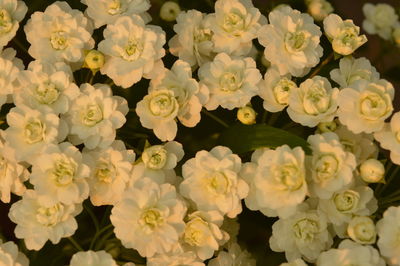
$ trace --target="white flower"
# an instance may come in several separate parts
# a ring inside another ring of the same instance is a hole
[[[395,25],[398,19],[398,14],[397,16],[395,9],[391,5],[384,3],[379,3],[375,5],[369,3],[365,3],[363,7],[363,12],[366,18],[363,22],[363,27],[366,32],[370,34],[378,34],[382,38],[388,40],[391,38],[392,29]]]
[[[278,70],[272,67],[267,70],[263,80],[259,84],[259,95],[264,101],[263,105],[264,109],[270,112],[278,112],[283,110],[288,104],[289,100],[289,96],[293,88],[297,88],[296,83],[291,80],[290,73],[283,76],[280,75]]]
[[[93,31],[91,23],[79,10],[73,9],[69,6],[67,2],[63,2],[57,1],[46,8],[44,12],[35,12],[28,21],[24,28],[28,41],[31,45],[28,51],[31,56],[36,59],[40,59],[54,62],[58,61],[77,62],[83,61],[84,57],[84,50],[88,50],[92,49],[94,45],[94,41],[91,36]]]
[[[195,158],[189,159],[182,167],[182,175],[184,179],[180,186],[180,191],[181,195],[194,201],[198,209],[206,211],[213,210],[217,210],[231,218],[235,217],[242,211],[241,200],[247,196],[248,192],[248,186],[239,174],[241,167],[241,160],[239,156],[233,153],[228,147],[218,146],[213,148],[210,152],[204,150],[197,152]]]
[[[317,21],[323,21],[328,15],[334,11],[334,10],[331,4],[326,0],[308,0],[306,1],[308,13]]]
[[[312,151],[312,156],[308,159],[307,164],[308,175],[307,175],[310,186],[311,193],[322,199],[328,199],[332,197],[333,193],[340,190],[349,184],[353,179],[353,171],[355,170],[356,166],[355,156],[349,152],[345,151],[343,146],[339,141],[339,137],[334,133],[328,132],[326,133],[313,135],[309,136],[307,141],[310,143]]]
[[[176,19],[177,23],[172,27],[177,34],[171,38],[168,43],[170,50],[172,54],[189,63],[193,67],[200,66],[207,62],[211,61],[215,55],[214,48],[214,44],[212,41],[213,32],[211,30],[210,15],[206,15],[196,10],[190,10],[186,11],[182,11]]]
[[[385,123],[383,128],[379,131],[374,134],[374,138],[379,142],[381,147],[385,149],[390,151],[390,157],[393,163],[400,164],[400,112],[396,112],[392,117],[389,123]]]
[[[191,251],[186,252],[180,251],[182,252],[174,252],[158,254],[152,257],[147,259],[147,266],[161,266],[159,265],[166,266],[205,266],[205,264],[199,259],[195,253]]]
[[[29,173],[25,166],[21,164],[16,161],[15,156],[16,151],[7,146],[1,138],[0,141],[0,197],[1,201],[5,203],[9,203],[11,198],[9,193],[13,193],[17,195],[22,196],[26,189],[24,183],[28,179]]]
[[[209,261],[208,266],[219,266],[234,265],[238,265],[255,266],[256,264],[256,260],[252,257],[250,253],[245,250],[242,250],[238,243],[233,243],[231,244],[230,244],[227,251],[221,251],[219,252],[217,257]]]
[[[15,107],[11,109],[6,118],[9,126],[4,133],[4,138],[8,146],[15,150],[15,156],[17,161],[25,161],[31,164],[35,157],[35,156],[39,155],[46,146],[52,143],[57,143],[63,140],[68,131],[65,124],[58,118],[58,116],[52,113],[42,113],[36,110],[24,106],[22,107]]]
[[[4,103],[5,104],[14,93],[18,76],[19,76],[21,68],[15,57],[16,51],[8,47],[7,49],[1,52],[0,61],[0,83],[2,88],[0,92],[0,109]],[[0,16],[1,14],[1,8],[0,10]],[[0,22],[1,24],[1,19]]]
[[[141,256],[151,257],[157,253],[163,253],[171,251],[173,245],[177,243],[179,236],[184,232],[184,225],[183,218],[186,212],[186,208],[183,201],[178,199],[174,186],[167,184],[159,185],[146,178],[139,182],[133,187],[127,190],[123,195],[121,201],[114,205],[110,219],[115,228],[114,231],[117,237],[121,240],[123,245],[128,248],[133,248],[137,250]]]
[[[390,206],[384,213],[382,219],[378,221],[376,225],[377,231],[379,238],[377,244],[379,248],[381,255],[385,257],[389,265],[400,265],[400,207]]]
[[[70,266],[83,266],[81,265],[88,266],[117,266],[117,264],[114,260],[110,254],[103,250],[98,251],[94,251],[90,250],[85,252],[83,251],[78,252],[73,255],[70,262]]]
[[[364,216],[356,216],[352,218],[352,219],[349,223],[347,229],[347,233],[353,241],[354,241],[361,244],[374,244],[376,241],[376,230],[374,222],[370,217]]]
[[[385,119],[391,115],[393,110],[392,100],[394,99],[394,89],[392,83],[382,79],[375,82],[369,82],[365,80],[360,80],[356,82],[348,88],[344,88],[339,92],[338,101],[339,105],[338,114],[339,120],[342,124],[346,125],[349,130],[356,134],[363,132],[368,133],[372,133],[380,130],[383,128]]]
[[[286,263],[279,264],[281,265],[279,266],[307,266],[307,264],[301,259],[297,259],[290,262]]]
[[[104,25],[114,23],[119,17],[124,16],[141,15],[142,19],[146,19],[147,14],[145,12],[150,8],[150,4],[149,0],[86,0],[80,0],[84,4],[88,6],[85,12],[92,20],[93,18],[95,28],[98,28]]]
[[[372,189],[366,186],[360,186],[349,189],[345,189],[335,192],[330,199],[320,199],[318,203],[318,209],[325,213],[329,221],[335,225],[339,226],[345,223],[349,223],[354,215],[370,215],[377,210],[374,208],[368,208],[371,201],[376,203],[376,199],[374,197]]]
[[[349,265],[377,266],[384,266],[385,264],[384,260],[380,257],[379,253],[376,249],[371,246],[364,246],[356,243],[350,240],[344,240],[339,245],[338,249],[331,249],[327,251],[320,254],[316,263],[317,266],[326,266]]]
[[[78,149],[67,141],[58,145],[49,145],[33,163],[32,169],[32,173],[30,177],[30,181],[34,186],[35,190],[39,196],[42,196],[48,203],[53,205],[59,202],[66,204],[80,203],[88,197],[89,193],[89,186],[87,182],[91,170],[88,165],[84,164],[82,161],[82,155]]]
[[[215,57],[213,61],[205,64],[201,66],[198,73],[200,80],[200,82],[207,86],[210,91],[210,99],[204,106],[209,110],[215,110],[219,106],[231,110],[237,107],[242,107],[249,103],[252,97],[256,95],[258,91],[257,85],[262,78],[259,70],[257,69],[255,61],[251,57],[243,58],[233,58],[224,53],[220,53]]]
[[[1,0],[0,3],[0,49],[7,45],[10,40],[15,37],[16,33],[19,28],[19,22],[21,22],[27,13],[28,9],[24,1],[12,0]]]
[[[107,149],[98,149],[90,151],[84,150],[83,153],[83,159],[92,171],[88,181],[90,188],[90,200],[94,206],[109,205],[113,205],[120,200],[130,178],[130,174],[132,169],[132,165],[135,159],[135,153],[131,150],[126,150],[124,143],[121,141],[114,141]]]
[[[308,205],[304,205],[293,215],[286,219],[280,219],[273,224],[272,229],[272,235],[269,241],[270,247],[273,251],[280,252],[284,251],[288,262],[302,257],[309,262],[314,262],[322,251],[327,249],[333,244],[332,237],[327,229],[328,224],[325,215],[314,210],[308,210]]]
[[[104,65],[100,70],[102,74],[106,74],[114,81],[116,85],[126,88],[130,87],[142,79],[142,77],[149,78],[155,77],[163,67],[163,63],[161,59],[165,54],[165,50],[162,48],[165,43],[165,34],[161,28],[157,26],[146,26],[142,18],[136,15],[124,16],[117,19],[113,24],[109,24],[104,31],[104,40],[99,43],[98,50],[106,55],[106,61]]]
[[[27,266],[29,265],[29,261],[25,254],[19,251],[18,252],[18,247],[14,242],[10,241],[4,243],[3,244],[1,239],[0,242],[0,264],[4,266]]]
[[[318,64],[323,52],[322,48],[319,44],[320,40],[321,32],[318,26],[314,24],[311,16],[307,14],[301,14],[298,10],[294,10],[288,6],[282,6],[269,13],[269,18],[270,24],[263,26],[258,33],[259,42],[266,48],[264,54],[266,58],[273,66],[277,67],[281,76],[289,73],[293,76],[303,76],[308,73],[310,69]]]
[[[200,120],[200,113],[202,106],[208,99],[208,89],[204,86],[200,87],[197,81],[192,76],[192,71],[190,65],[186,62],[178,59],[171,68],[171,70],[165,69],[155,78],[151,80],[149,89],[148,90],[150,94],[152,91],[167,89],[173,91],[179,106],[179,109],[177,117],[182,124],[188,127],[194,127]]]
[[[168,2],[164,2],[160,9],[160,18],[166,21],[168,21],[170,22],[175,20],[178,15],[181,11],[180,7],[178,4],[178,3],[171,1],[166,1]]]
[[[114,140],[116,135],[116,129],[121,128],[126,121],[125,115],[129,112],[127,101],[123,98],[119,96],[113,96],[110,87],[104,84],[96,84],[93,86],[87,83],[81,85],[82,94],[73,101],[69,110],[64,117],[70,127],[70,131],[69,140],[75,145],[84,143],[87,148],[92,149],[97,147],[104,148],[108,147]]]
[[[250,0],[219,0],[215,2],[215,14],[212,14],[210,20],[210,27],[213,32],[212,40],[215,47],[215,51],[220,53],[222,52],[234,55],[241,56],[248,55],[252,47],[252,40],[257,37],[257,33],[265,19],[257,8],[255,8]]]
[[[347,56],[340,59],[339,65],[339,69],[333,69],[330,73],[331,79],[340,85],[340,88],[346,88],[353,85],[356,81],[361,79],[373,82],[378,81],[380,76],[379,74],[367,58],[363,57],[355,59],[355,58],[351,56]]]
[[[291,89],[288,103],[289,105],[287,111],[292,120],[305,126],[314,127],[323,122],[329,122],[333,120],[336,114],[338,103],[337,105],[337,100],[339,92],[338,88],[332,88],[330,82],[325,78],[320,76],[316,76],[312,78],[305,80],[298,88],[294,87]]]
[[[333,50],[337,53],[343,55],[347,55],[351,54],[362,45],[368,41],[365,35],[360,35],[360,28],[354,24],[352,20],[348,19],[343,21],[337,14],[331,14],[323,20],[324,27],[325,33],[331,42]]]
[[[252,210],[259,210],[264,214],[268,216],[278,216],[286,218],[295,213],[297,206],[304,201],[307,191],[307,184],[305,179],[304,156],[304,151],[299,147],[292,149],[287,145],[283,145],[274,150],[266,149],[257,150],[252,157],[252,163],[248,163],[244,164],[241,174],[251,188],[245,202],[247,207]]]
[[[30,63],[28,67],[28,70],[22,71],[18,77],[19,86],[15,88],[15,92],[13,95],[16,106],[21,106],[25,105],[31,108],[44,112],[52,112],[56,114],[65,113],[69,110],[71,103],[80,93],[79,89],[72,79],[73,79],[72,72],[69,66],[62,62],[52,63],[44,61],[37,60]]]
[[[363,162],[360,166],[360,175],[361,177],[365,182],[372,183],[382,182],[384,178],[385,174],[385,168],[383,164],[379,161],[375,159],[371,158]]]
[[[129,186],[131,186],[137,181],[144,177],[149,178],[160,185],[167,182],[173,184],[175,183],[176,175],[174,169],[179,161],[183,158],[184,154],[183,148],[181,144],[175,141],[171,141],[161,145],[155,145],[145,148],[141,156],[141,162],[135,164],[130,178],[130,182]]]
[[[174,91],[167,89],[159,89],[151,92],[147,95],[139,102],[137,104],[136,108],[136,112],[140,119],[142,126],[146,128],[153,129],[154,133],[160,140],[165,141],[170,141],[174,139],[177,133],[177,125],[175,119],[177,117],[179,110],[179,104],[176,98],[175,99]]]
[[[74,217],[80,213],[82,209],[82,206],[77,204],[66,205],[62,203],[57,203],[53,205],[47,203],[46,201],[39,198],[35,191],[31,190],[27,190],[21,199],[12,205],[8,217],[17,225],[15,229],[15,235],[17,238],[24,239],[26,247],[31,250],[39,250],[43,247],[47,240],[50,240],[53,244],[57,244],[64,237],[72,236],[76,230],[78,226]]]

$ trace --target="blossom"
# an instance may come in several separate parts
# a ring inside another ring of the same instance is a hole
[[[357,134],[362,132],[371,133],[381,130],[384,125],[384,120],[392,114],[393,108],[392,101],[394,98],[394,89],[392,83],[382,79],[375,82],[369,82],[365,80],[360,80],[353,84],[351,87],[342,89],[339,93],[338,100],[339,105],[338,114],[339,120],[342,124],[346,125],[349,130]]]
[[[65,204],[81,203],[89,196],[89,186],[87,182],[91,170],[88,165],[84,164],[82,160],[82,155],[78,149],[67,141],[58,145],[49,145],[33,163],[32,169],[32,173],[30,177],[30,181],[34,186],[35,190],[39,196],[42,196],[50,204],[56,204],[58,201]]]
[[[356,216],[348,223],[347,232],[351,239],[356,242],[362,244],[374,244],[376,241],[376,228],[374,222],[370,217],[366,216]]]
[[[264,101],[263,105],[264,109],[270,112],[278,112],[283,110],[288,104],[289,100],[289,96],[293,88],[297,88],[296,83],[291,80],[290,74],[288,74],[281,76],[276,68],[271,67],[267,71],[265,75],[263,80],[259,83],[259,95]]]
[[[79,266],[83,265],[88,266],[117,266],[117,264],[114,260],[110,254],[103,250],[97,251],[96,252],[91,250],[85,252],[83,251],[78,252],[73,255],[70,262],[70,266]]]
[[[396,112],[392,117],[389,123],[385,123],[383,128],[379,131],[374,134],[374,138],[379,142],[381,147],[385,149],[390,151],[390,157],[393,163],[400,164],[400,112]]]
[[[214,44],[212,40],[213,33],[211,29],[210,15],[206,15],[196,10],[190,10],[186,11],[182,11],[176,18],[177,23],[175,24],[173,28],[176,33],[168,42],[169,49],[172,54],[189,63],[193,67],[200,66],[207,62],[211,61],[215,55],[214,48]]]
[[[29,265],[29,261],[25,254],[19,251],[18,252],[18,247],[14,242],[10,241],[3,243],[1,239],[0,242],[0,261],[1,265],[8,266],[27,266]]]
[[[337,14],[331,14],[324,19],[324,27],[325,33],[330,40],[332,44],[333,50],[337,53],[343,55],[347,55],[351,54],[358,48],[362,45],[368,41],[365,35],[360,35],[360,28],[354,24],[352,20],[348,19],[343,21]]]
[[[304,151],[299,147],[292,149],[287,145],[283,145],[274,150],[268,149],[262,149],[255,152],[252,157],[252,162],[244,164],[241,174],[250,187],[249,193],[245,200],[246,206],[252,210],[259,210],[264,214],[268,216],[278,216],[286,218],[295,213],[297,206],[303,202],[308,191],[305,177],[304,156]]]
[[[79,89],[73,81],[72,71],[71,71],[70,67],[63,62],[51,63],[45,61],[37,60],[30,63],[27,70],[21,71],[18,77],[19,86],[15,88],[15,92],[13,95],[16,106],[22,106],[24,105],[42,112],[52,112],[56,114],[65,113],[69,110],[71,103],[80,93]]]
[[[84,150],[83,153],[83,161],[92,169],[90,177],[87,179],[90,187],[90,200],[94,206],[108,205],[112,205],[119,201],[127,186],[135,158],[135,153],[131,150],[126,150],[124,143],[121,141],[114,141],[108,148],[91,150],[92,151]]]
[[[48,239],[54,244],[57,244],[64,237],[72,236],[78,227],[77,223],[74,217],[80,213],[82,209],[81,205],[75,204],[67,205],[59,202],[54,204],[48,204],[48,202],[39,198],[36,192],[32,190],[27,190],[23,195],[22,199],[12,204],[8,216],[17,225],[15,229],[15,235],[17,238],[24,239],[26,247],[31,250],[40,250]]]
[[[21,22],[27,13],[28,9],[24,1],[14,0],[2,0],[0,3],[0,18],[1,16],[0,23],[0,49],[7,45],[10,40],[15,36],[19,27],[19,22]]]
[[[147,20],[147,16],[146,11],[150,8],[150,4],[149,0],[90,0],[80,0],[84,4],[88,6],[85,12],[92,20],[93,18],[95,28],[99,28],[104,25],[114,23],[119,17],[124,16],[140,15],[142,18]]]
[[[31,45],[28,51],[33,58],[45,60],[53,62],[61,61],[74,62],[79,62],[83,61],[84,55],[84,50],[88,50],[92,49],[94,45],[94,41],[91,36],[93,31],[91,23],[79,10],[73,9],[65,2],[57,1],[46,8],[44,12],[34,12],[24,28],[27,39]]]
[[[252,257],[250,253],[245,250],[242,250],[238,243],[233,243],[229,246],[227,251],[221,251],[219,252],[217,257],[209,261],[208,266],[215,266],[234,265],[238,265],[255,266],[256,262],[254,258]]]
[[[269,241],[270,246],[273,251],[280,252],[284,251],[288,262],[302,257],[310,262],[314,262],[321,252],[329,248],[333,244],[332,237],[327,229],[328,224],[325,215],[314,210],[309,210],[307,205],[303,205],[296,214],[285,219],[280,219],[273,224],[272,229],[272,235]]]
[[[303,76],[308,73],[310,69],[318,64],[323,52],[322,48],[319,44],[320,40],[321,32],[318,26],[313,23],[313,19],[310,15],[301,13],[297,10],[294,10],[288,6],[282,6],[269,13],[269,18],[270,24],[264,26],[259,30],[258,35],[259,42],[265,47],[264,57],[274,66],[278,68],[280,75],[284,75],[289,73],[293,76]]]
[[[99,43],[98,50],[107,56],[104,66],[100,70],[100,72],[110,77],[116,85],[127,88],[140,81],[142,77],[149,78],[155,77],[163,67],[162,58],[165,54],[165,50],[162,48],[166,41],[165,34],[161,28],[157,26],[146,26],[142,18],[136,15],[124,16],[117,19],[113,24],[109,24],[104,31],[104,40]]]
[[[198,73],[201,83],[207,86],[210,92],[210,96],[209,100],[204,106],[209,110],[215,110],[219,106],[229,110],[231,110],[237,107],[244,107],[248,102],[249,104],[251,98],[256,95],[258,90],[257,85],[262,77],[259,70],[256,67],[255,61],[251,57],[243,58],[237,58],[231,57],[227,54],[221,53],[215,57],[213,61],[205,64],[201,66]]]
[[[174,251],[174,252],[167,253],[157,254],[147,259],[147,266],[157,266],[161,265],[170,266],[179,266],[183,265],[192,266],[205,266],[205,264],[199,259],[195,253],[191,251],[185,252]]]
[[[2,89],[0,93],[0,108],[8,101],[10,96],[13,95],[15,89],[18,76],[20,72],[23,68],[23,64],[15,58],[16,52],[13,48],[8,48],[1,52],[0,61],[0,82],[2,86]],[[0,16],[1,14],[1,8],[0,10]],[[0,39],[1,41],[1,36]]]
[[[110,219],[115,228],[114,231],[117,238],[121,240],[123,245],[128,248],[133,248],[137,250],[141,256],[151,257],[157,253],[163,253],[171,251],[173,245],[177,243],[179,236],[184,232],[184,225],[183,218],[186,212],[186,207],[182,200],[178,199],[175,189],[172,185],[167,184],[159,185],[148,179],[144,178],[141,182],[137,182],[135,186],[127,190],[123,195],[121,200],[114,205]]]
[[[326,0],[308,0],[306,1],[308,13],[317,21],[322,21],[334,10],[331,4]]]
[[[108,147],[114,140],[116,135],[116,129],[121,128],[126,121],[125,115],[129,112],[127,101],[123,98],[119,96],[113,96],[111,89],[108,85],[102,84],[91,85],[87,83],[81,85],[82,93],[73,101],[69,110],[63,118],[66,120],[70,127],[69,141],[75,145],[83,143],[89,149],[93,149],[97,147],[104,148]]]
[[[366,18],[363,22],[363,27],[366,32],[370,34],[378,34],[382,38],[388,40],[391,38],[392,29],[395,25],[398,19],[398,15],[396,13],[395,9],[390,5],[385,3],[381,3],[374,5],[370,3],[365,3],[363,7],[363,12]]]
[[[400,262],[400,243],[399,239],[400,233],[400,207],[390,206],[384,213],[382,219],[378,221],[376,225],[377,231],[379,238],[377,244],[379,248],[381,255],[386,258],[386,261],[391,265],[398,265]]]
[[[235,217],[242,211],[241,200],[247,196],[248,192],[248,186],[239,174],[241,167],[241,160],[239,156],[233,153],[229,148],[222,146],[216,146],[208,152],[204,150],[197,152],[195,157],[186,161],[182,167],[182,175],[184,179],[179,188],[181,195],[194,201],[198,209],[206,211],[213,210],[217,210],[231,218]]]
[[[210,20],[210,28],[213,32],[212,40],[214,44],[215,51],[220,53],[223,52],[229,54],[240,56],[248,55],[252,47],[252,40],[257,37],[257,33],[261,26],[266,20],[261,14],[259,10],[255,8],[250,0],[219,0],[215,2],[215,14],[212,14]]]
[[[337,108],[337,100],[339,92],[337,88],[332,88],[329,82],[326,78],[320,76],[316,76],[312,78],[305,80],[298,88],[294,87],[291,90],[288,102],[289,105],[287,111],[291,119],[305,126],[314,127],[318,125],[318,123],[325,122],[329,122],[333,120],[336,114]]]
[[[61,141],[65,138],[67,131],[66,125],[60,121],[60,119],[54,113],[42,113],[36,110],[24,106],[22,107],[15,107],[11,109],[6,118],[9,126],[4,132],[3,136],[8,146],[16,151],[15,155],[16,161],[25,161],[29,163],[33,161],[35,156],[40,154],[47,145]]]
[[[311,194],[323,199],[328,199],[332,197],[333,193],[345,188],[353,179],[353,172],[356,167],[356,163],[354,155],[344,150],[344,148],[340,142],[338,136],[334,133],[328,132],[326,133],[313,135],[309,136],[307,141],[310,143],[312,151],[312,156],[307,161],[307,167],[308,173],[307,175]]]
[[[351,56],[347,56],[340,59],[339,65],[339,69],[333,69],[330,73],[331,79],[340,85],[340,88],[346,88],[353,85],[356,81],[361,79],[366,80],[371,82],[375,82],[379,80],[380,75],[372,65],[368,59],[364,57],[358,58],[356,59]]]
[[[385,173],[385,168],[383,164],[379,161],[375,159],[371,158],[363,162],[360,166],[360,177],[366,182],[370,183],[374,183],[383,181]]]

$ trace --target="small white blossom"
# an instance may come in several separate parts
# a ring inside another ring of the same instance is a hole
[[[374,222],[370,217],[364,216],[356,216],[352,218],[352,219],[349,223],[347,229],[347,233],[353,241],[354,241],[361,244],[374,244],[376,241],[376,228]]]
[[[337,53],[343,55],[347,55],[351,54],[362,45],[368,41],[365,35],[360,35],[360,28],[354,24],[352,20],[348,19],[343,21],[337,14],[331,14],[323,20],[324,27],[325,33],[331,42],[333,50]]]
[[[124,88],[128,88],[142,79],[142,77],[148,78],[152,78],[158,75],[159,71],[163,68],[163,63],[161,59],[165,54],[165,50],[162,48],[165,43],[165,33],[160,27],[156,26],[146,25],[142,18],[136,15],[124,16],[117,19],[113,24],[109,24],[104,31],[104,40],[99,43],[98,50],[106,55],[106,61],[104,65],[100,70],[102,74],[105,74],[113,80],[115,84]]]
[[[53,244],[57,244],[64,237],[72,236],[78,227],[78,225],[74,217],[80,213],[82,209],[82,206],[77,204],[66,205],[59,202],[53,205],[47,203],[46,201],[39,198],[35,191],[31,190],[27,190],[21,199],[12,205],[8,217],[17,225],[15,229],[15,235],[17,238],[24,239],[26,247],[31,250],[39,250],[43,247],[47,240],[50,240]]]
[[[385,174],[385,168],[383,164],[379,161],[375,159],[371,158],[363,162],[360,166],[360,176],[365,182],[372,183],[382,182],[384,178]]]
[[[14,94],[17,83],[17,79],[22,69],[19,60],[15,58],[16,52],[14,49],[8,48],[1,52],[0,61],[0,83],[2,87],[0,94],[0,109],[2,105],[8,102],[13,94]],[[1,8],[0,10],[0,16],[1,14]]]
[[[398,14],[397,16],[395,9],[391,5],[384,3],[379,3],[375,5],[370,3],[365,3],[363,7],[363,12],[366,18],[363,22],[363,27],[366,32],[370,34],[377,34],[384,39],[389,40],[391,37],[392,30],[396,23],[398,19]]]
[[[256,261],[247,250],[242,250],[238,243],[233,243],[228,246],[227,251],[221,251],[219,252],[217,257],[209,261],[208,266],[215,266],[236,265],[256,266]]]
[[[321,32],[318,26],[313,23],[313,19],[310,15],[301,13],[285,5],[278,8],[269,13],[269,18],[270,24],[263,26],[259,31],[258,35],[259,41],[265,48],[264,54],[266,58],[274,66],[278,68],[280,74],[284,75],[288,73],[295,77],[303,76],[308,73],[310,69],[318,64],[323,53],[322,47],[319,45]]]
[[[14,0],[1,0],[0,3],[0,49],[7,45],[10,40],[15,37],[16,33],[19,28],[19,22],[21,22],[27,13],[28,9],[24,1]]]
[[[376,225],[377,231],[379,238],[377,244],[381,253],[383,257],[385,257],[389,265],[400,265],[400,207],[390,206],[384,213],[382,219],[378,221]]]
[[[338,114],[339,120],[342,124],[346,125],[348,129],[356,134],[363,132],[368,133],[372,133],[380,130],[383,128],[385,119],[391,115],[393,110],[392,100],[394,99],[394,89],[392,83],[382,79],[375,82],[369,82],[365,80],[360,80],[354,83],[348,88],[344,88],[339,92],[338,101],[339,105]]]
[[[75,253],[72,257],[70,262],[70,266],[83,266],[81,265],[90,266],[117,266],[117,264],[114,260],[110,254],[103,250],[98,251],[94,252],[96,251],[88,250],[90,251],[82,251]]]
[[[309,14],[317,21],[323,21],[328,15],[334,11],[334,10],[332,6],[329,1],[325,0],[306,0],[307,8]]]
[[[241,167],[241,160],[239,156],[233,153],[228,147],[218,146],[213,148],[210,152],[204,150],[197,152],[195,158],[189,159],[182,167],[182,175],[184,179],[180,186],[180,193],[185,197],[194,201],[198,209],[206,211],[213,210],[217,210],[231,218],[235,217],[242,211],[241,200],[247,196],[248,192],[248,186],[239,174]]]
[[[204,106],[209,110],[215,110],[219,106],[229,110],[231,110],[237,107],[242,107],[249,103],[252,97],[256,95],[258,91],[258,87],[257,86],[262,77],[259,70],[257,69],[255,61],[251,57],[243,58],[237,58],[231,57],[227,54],[221,53],[215,57],[213,61],[205,64],[201,66],[198,73],[200,80],[200,82],[207,86],[210,92],[210,99]]]
[[[394,164],[400,164],[400,112],[396,112],[392,117],[389,123],[385,123],[383,128],[379,131],[374,133],[374,138],[379,142],[381,147],[385,149],[390,151],[390,158]]]
[[[45,60],[53,62],[59,61],[76,62],[81,62],[84,58],[84,50],[89,50],[93,48],[94,42],[92,35],[93,29],[90,21],[79,10],[73,9],[65,2],[57,1],[46,8],[44,12],[35,12],[28,21],[24,28],[27,39],[31,45],[28,51],[33,58]]]
[[[87,83],[81,85],[82,93],[73,101],[69,110],[64,117],[70,127],[69,141],[75,145],[83,143],[89,149],[93,149],[97,147],[104,148],[108,147],[114,140],[116,135],[116,129],[121,128],[126,121],[125,115],[129,112],[127,101],[123,98],[119,96],[113,96],[111,88],[107,85],[103,84],[96,84],[93,86]]]
[[[1,239],[0,242],[0,264],[3,266],[29,266],[29,261],[25,254],[19,251],[17,246],[14,242],[10,241],[4,243],[3,244]]]

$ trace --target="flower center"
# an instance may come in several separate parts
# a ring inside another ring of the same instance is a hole
[[[319,226],[318,222],[310,219],[305,218],[298,221],[293,225],[292,229],[295,237],[299,240],[303,242],[312,242],[317,234],[319,233]]]
[[[134,61],[138,59],[141,55],[144,48],[142,43],[139,41],[135,39],[130,39],[125,47],[125,51],[126,55],[122,57],[128,61]]]
[[[245,21],[243,15],[235,12],[230,12],[224,15],[223,23],[222,27],[226,32],[231,33],[236,36],[240,36],[240,31],[243,31],[245,26]]]
[[[294,53],[302,51],[308,46],[309,40],[309,36],[310,34],[305,31],[297,31],[293,33],[288,31],[285,35],[284,40],[285,47],[288,52]]]
[[[36,216],[37,221],[41,224],[48,227],[53,226],[59,223],[62,219],[64,210],[64,206],[62,204],[58,203],[57,204],[53,206],[48,208],[44,207],[41,207],[37,209]]]
[[[273,91],[276,102],[282,105],[288,105],[288,100],[290,92],[290,90],[298,86],[292,81],[286,78],[282,78],[276,85],[273,89]]]
[[[278,167],[278,168],[275,174],[276,179],[279,183],[284,185],[283,186],[284,190],[288,190],[293,191],[297,190],[303,185],[304,181],[304,177],[296,166],[292,164],[285,164]]]
[[[113,0],[108,4],[108,8],[107,10],[108,14],[113,15],[120,14],[121,12],[121,2],[118,0]]]
[[[351,190],[347,190],[342,193],[336,194],[333,199],[334,202],[337,210],[340,212],[345,213],[350,213],[357,207],[359,200],[359,194],[356,192]]]
[[[376,120],[382,117],[387,113],[388,107],[386,102],[379,94],[375,93],[370,93],[361,99],[360,104],[360,109],[361,113],[366,119],[371,120]]]
[[[184,234],[184,238],[185,242],[192,246],[199,246],[203,244],[206,240],[206,233],[209,231],[207,222],[204,221],[200,218],[195,218],[187,223],[186,226]]]
[[[6,9],[0,9],[0,34],[8,33],[12,28],[13,26],[12,19],[9,13]]]
[[[6,159],[2,156],[0,156],[0,178],[5,177],[7,172],[8,167],[8,163]],[[1,184],[0,186],[1,188]]]
[[[320,182],[331,179],[332,178],[336,175],[337,171],[338,171],[339,163],[337,159],[334,155],[328,154],[327,155],[323,155],[319,158],[315,164],[316,180],[314,181]]]
[[[77,166],[74,160],[66,157],[56,161],[53,168],[53,172],[51,174],[54,181],[57,186],[66,186],[72,183],[75,175],[75,173]]]
[[[231,183],[229,179],[223,173],[219,172],[214,172],[207,180],[207,188],[208,190],[216,195],[226,194],[230,191]]]
[[[46,127],[39,119],[31,119],[31,121],[27,122],[24,128],[24,132],[25,142],[29,144],[33,144],[41,141],[45,139],[45,135]]]
[[[95,172],[95,175],[99,181],[105,183],[110,184],[116,176],[116,168],[113,164],[109,162],[104,159],[100,159],[100,160],[97,165]]]
[[[102,110],[98,104],[89,104],[86,108],[86,109],[82,111],[81,116],[81,120],[84,125],[91,127],[103,120],[103,114]]]
[[[326,88],[321,87],[316,84],[308,89],[304,96],[303,103],[303,107],[305,112],[310,115],[317,115],[326,112],[329,107],[330,103],[330,97],[327,93],[325,89]]]
[[[153,232],[157,227],[164,223],[164,218],[159,210],[155,208],[152,208],[148,209],[143,212],[140,220],[139,223],[146,228],[145,231],[149,233]]]
[[[155,145],[145,150],[142,155],[142,159],[144,163],[148,168],[156,170],[162,169],[165,165],[167,160],[167,151],[160,145]]]
[[[68,45],[68,35],[65,31],[59,30],[61,31],[56,31],[52,33],[50,37],[50,41],[52,46],[55,50],[64,50]]]
[[[222,91],[227,92],[233,92],[237,90],[241,87],[241,82],[239,78],[235,74],[230,72],[226,72],[221,76],[219,84]]]
[[[177,106],[177,100],[172,96],[174,95],[163,93],[161,93],[156,95],[152,98],[149,103],[149,108],[152,114],[156,116],[167,117],[174,112]]]
[[[46,104],[48,105],[54,103],[58,98],[60,93],[59,92],[56,87],[53,83],[45,82],[37,86],[34,91],[34,96],[37,101],[41,104]]]
[[[212,35],[212,31],[209,29],[203,29],[197,28],[195,29],[194,30],[194,40],[196,43],[200,43],[206,41],[211,41]]]

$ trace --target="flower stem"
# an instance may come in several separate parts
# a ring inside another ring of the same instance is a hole
[[[325,65],[329,63],[334,57],[334,52],[333,52],[323,61],[322,61],[320,65],[312,72],[308,78],[311,78],[317,75]]]
[[[109,229],[112,228],[112,224],[108,224],[108,225],[102,228],[96,232],[90,243],[90,245],[89,249],[91,250],[93,247],[95,243],[95,242],[100,235]]]
[[[93,212],[87,204],[83,204],[83,206],[84,208],[91,218],[95,227],[97,233],[98,230],[99,232],[99,224],[97,219],[94,213]]]
[[[229,125],[219,118],[210,112],[204,109],[202,109],[201,112],[206,115],[208,116],[226,128],[229,128]]]
[[[75,248],[79,251],[84,251],[82,247],[78,244],[72,236],[71,237],[67,237],[67,238]]]

